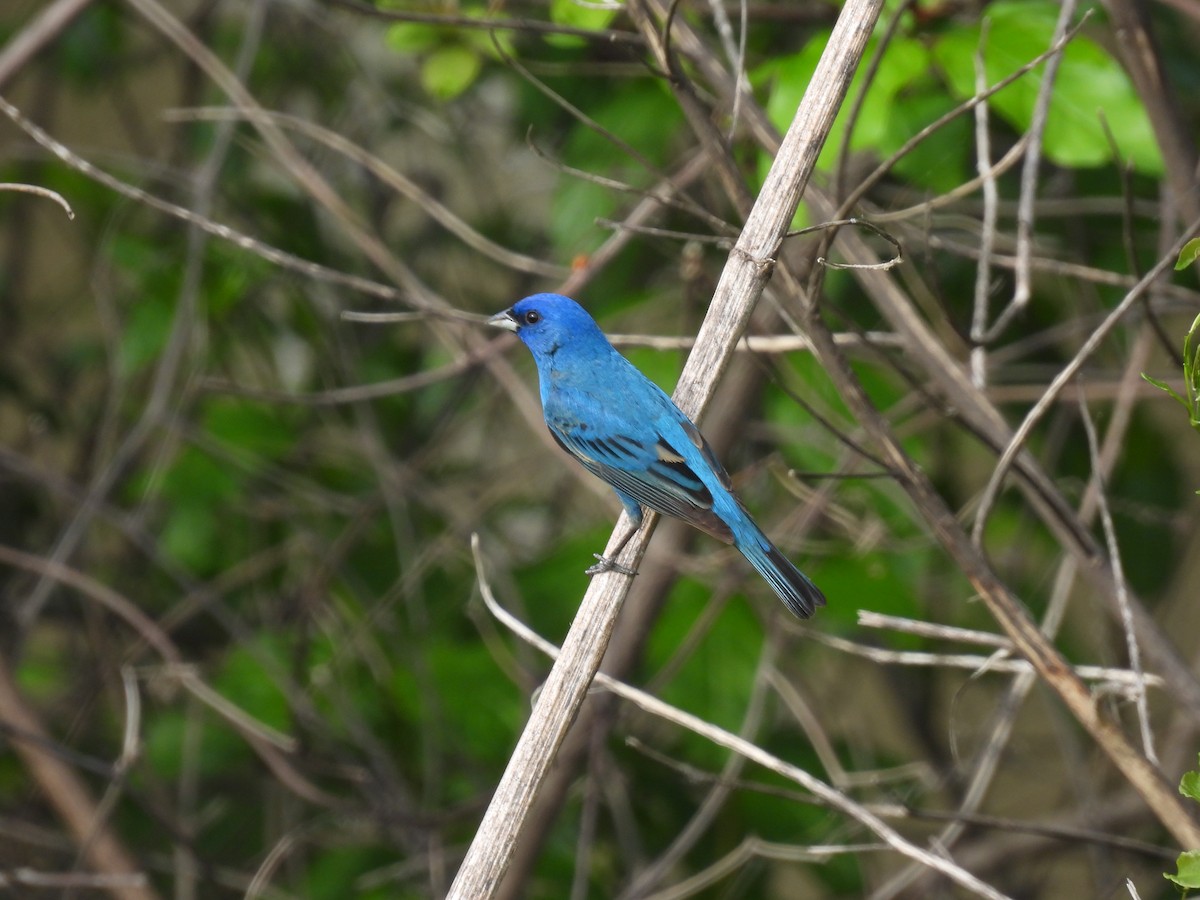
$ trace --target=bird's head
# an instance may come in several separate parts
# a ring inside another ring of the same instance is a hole
[[[582,347],[598,342],[598,346],[609,346],[606,339],[593,319],[579,304],[567,297],[556,294],[545,293],[529,296],[519,301],[509,309],[490,318],[487,324],[514,332],[536,357],[551,356],[568,343]]]

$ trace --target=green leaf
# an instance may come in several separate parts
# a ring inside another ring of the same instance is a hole
[[[1161,390],[1167,393],[1175,399],[1186,406],[1186,402],[1183,397],[1178,394],[1170,385],[1163,381],[1152,377],[1142,372],[1141,377],[1146,381]]]
[[[657,164],[667,162],[682,120],[678,107],[668,93],[655,84],[635,82],[615,87],[604,94],[603,102],[591,110],[593,118],[605,129],[617,135]],[[587,180],[566,178],[552,197],[552,234],[559,259],[564,259],[593,250],[609,237],[610,231],[597,227],[596,218],[612,218],[628,198],[610,187]],[[590,128],[574,128],[563,148],[564,161],[570,166],[605,176],[642,184],[645,174],[640,167],[631,167],[623,153],[616,153],[608,140]]]
[[[158,713],[147,724],[142,745],[143,757],[150,767],[160,775],[169,778],[176,777],[182,768],[183,749],[186,723],[183,713],[178,710],[170,709]]]
[[[252,644],[237,645],[227,656],[221,668],[213,678],[212,687],[257,720],[280,731],[288,731],[292,725],[292,715],[287,697],[278,685],[272,672],[264,667],[263,657],[270,659],[278,671],[287,671],[290,664],[286,640],[281,634],[254,639]]]
[[[1186,243],[1181,251],[1174,267],[1176,271],[1182,270],[1195,263],[1200,256],[1200,238],[1194,238]]]
[[[213,253],[213,265],[209,266],[205,276],[205,301],[208,311],[214,318],[219,319],[239,305],[247,295],[254,273],[255,264],[243,258],[234,258],[225,251],[224,245],[216,245],[217,250]]]
[[[126,29],[122,28],[116,10],[108,9],[101,5],[93,5],[66,31],[57,48],[58,72],[70,79],[72,83],[85,89],[96,87],[111,70],[113,60],[119,58],[126,52],[127,40]]]
[[[55,702],[66,702],[71,688],[71,667],[73,660],[73,652],[67,636],[49,629],[31,632],[31,637],[22,644],[21,662],[15,674],[22,690],[29,699],[48,706]]]
[[[234,777],[240,765],[248,762],[254,757],[245,741],[210,711],[204,710],[196,713],[200,718],[193,729],[188,728],[187,714],[178,709],[165,709],[148,718],[144,742],[144,757],[154,771],[164,778],[172,779],[179,776],[187,752],[186,745],[189,740],[195,741],[194,754],[195,763],[201,774],[211,776]]]
[[[301,896],[315,900],[340,900],[347,897],[353,897],[357,900],[374,900],[378,898],[399,898],[407,895],[400,893],[398,885],[390,882],[384,888],[364,889],[359,882],[365,872],[370,872],[384,866],[391,861],[384,850],[370,846],[351,846],[324,847],[319,854],[313,854],[307,870],[303,875]]]
[[[1180,854],[1176,861],[1177,871],[1174,875],[1164,872],[1164,877],[1185,889],[1195,889],[1200,888],[1200,850],[1191,850]]]
[[[929,75],[930,55],[924,42],[898,37],[889,42],[856,116],[848,147],[853,152],[869,151],[876,159],[885,159],[949,108],[945,92]],[[940,191],[959,185],[968,173],[969,123],[961,120],[925,139],[897,165],[897,171],[919,184]],[[769,94],[765,111],[781,132],[789,127],[829,37],[828,33],[820,33],[798,53],[763,65],[752,73],[752,81]],[[823,171],[831,172],[842,152],[852,104],[846,103],[836,119],[816,165]],[[859,70],[850,87],[849,96],[856,99],[864,86],[865,70]],[[811,225],[805,206],[801,206],[791,224],[793,230]],[[773,159],[766,154],[759,154],[758,177],[761,185]],[[873,55],[879,43],[874,38],[868,43],[867,56]]]
[[[121,372],[127,375],[136,373],[157,357],[165,345],[174,319],[174,310],[171,304],[161,297],[151,296],[140,300],[133,308],[122,334],[118,352],[118,365]]]
[[[1163,164],[1149,120],[1131,82],[1119,63],[1100,45],[1086,37],[1077,35],[1063,50],[1043,138],[1045,156],[1059,165],[1076,168],[1093,167],[1113,162],[1113,152],[1101,121],[1106,119],[1117,142],[1120,161],[1128,160],[1142,174],[1161,175]],[[988,5],[984,61],[987,84],[994,84],[1013,73],[1051,45],[1059,8],[1057,3],[1008,1]],[[952,90],[963,100],[975,95],[975,58],[980,44],[981,24],[946,32],[935,44],[932,52],[948,79]],[[1045,64],[988,99],[991,110],[1022,132],[1030,127]]]
[[[674,669],[671,679],[661,687],[663,698],[722,727],[736,729],[744,716],[746,699],[752,688],[762,639],[761,627],[750,605],[742,600],[732,600],[720,613],[712,629],[690,651],[680,665],[677,655],[681,647],[686,647],[698,621],[711,599],[711,590],[695,581],[684,578],[674,590],[647,642],[647,664],[655,668],[670,667]],[[752,571],[745,574],[746,590],[765,593],[773,603],[775,599]],[[699,758],[718,759],[723,754],[697,741],[694,746]]]
[[[390,48],[400,53],[422,53],[433,49],[441,42],[446,30],[437,26],[420,23],[403,22],[394,24],[387,29],[385,40]]]
[[[162,496],[173,501],[213,503],[231,500],[239,494],[243,480],[241,475],[226,465],[220,464],[202,451],[194,447],[186,447],[180,453],[163,478],[161,489]]]
[[[1200,803],[1200,772],[1195,771],[1191,771],[1184,774],[1179,785],[1179,790],[1181,794]]]
[[[160,539],[164,552],[196,573],[209,573],[215,568],[220,558],[222,541],[230,540],[230,527],[223,523],[222,515],[227,512],[227,505],[239,495],[244,480],[239,470],[219,463],[195,447],[185,447],[164,475],[157,493],[167,503],[165,520],[160,530]]]
[[[589,30],[603,30],[609,26],[619,11],[615,9],[604,8],[598,4],[592,5],[574,0],[550,0],[550,18],[554,23]]]
[[[463,93],[476,79],[481,69],[482,64],[480,56],[471,48],[463,46],[447,46],[439,49],[428,56],[422,64],[420,77],[422,85],[429,94],[441,100],[451,100]]]
[[[273,460],[282,457],[294,443],[296,435],[286,422],[286,416],[278,408],[230,397],[214,397],[206,404],[205,429],[217,439],[233,448],[248,452],[252,457],[244,460],[248,467],[255,468],[260,459]]]
[[[913,130],[906,114],[898,114],[897,96],[926,74],[929,62],[928,53],[923,44],[915,40],[897,39],[889,43],[877,72],[864,99],[851,136],[850,150],[874,149],[880,157],[899,147]],[[772,62],[754,72],[754,81],[770,81],[766,111],[772,122],[783,132],[789,127],[829,37],[828,33],[823,33],[809,42],[799,53]],[[818,163],[819,168],[829,171],[840,152],[848,119],[846,104],[833,125]],[[850,87],[849,96],[855,97],[861,89],[863,76],[860,70]],[[867,55],[871,55],[877,43],[874,39],[868,44]]]
[[[441,712],[446,718],[448,730],[455,735],[455,745],[474,758],[502,763],[520,730],[520,723],[525,713],[525,703],[520,691],[499,670],[488,649],[480,642],[432,641],[427,649],[427,657]],[[410,689],[411,677],[401,674],[394,686],[400,690]],[[424,710],[423,717],[430,715],[430,710]]]
[[[211,506],[199,503],[186,502],[174,505],[161,529],[160,538],[163,552],[195,573],[206,573],[212,571],[217,554],[218,527],[217,518]]]
[[[550,9],[550,18],[555,24],[588,30],[599,31],[608,28],[618,11],[613,9],[606,9],[573,0],[551,0]],[[545,37],[546,42],[551,45],[564,48],[585,46],[586,42],[583,38],[571,35],[551,34]]]
[[[970,170],[972,139],[971,124],[967,117],[960,116],[923,139],[897,162],[892,170],[918,186],[940,194],[957,187],[967,178]],[[902,144],[955,106],[955,101],[941,90],[936,93],[905,93],[902,102],[893,103],[889,113],[892,118],[892,128],[881,143],[880,150],[891,156]]]

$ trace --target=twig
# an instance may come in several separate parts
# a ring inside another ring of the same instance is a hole
[[[1018,674],[1032,671],[1032,665],[1025,659],[1004,657],[1012,648],[1001,648],[1002,652],[990,655],[937,653],[924,651],[902,651],[864,645],[833,635],[812,633],[811,637],[818,642],[842,651],[883,664],[966,669],[978,674],[993,673]],[[1162,679],[1154,675],[1126,669],[1088,665],[1071,666],[1071,670],[1081,680],[1102,682],[1101,688],[1126,694],[1134,694],[1142,682],[1160,688],[1165,687]]]
[[[988,103],[984,100],[975,107],[976,167],[981,185],[983,204],[978,260],[976,270],[973,310],[970,332],[972,346],[970,360],[972,380],[978,389],[985,389],[988,382],[986,336],[989,294],[991,283],[991,259],[995,246],[998,192],[994,167],[990,163],[991,154]],[[986,73],[984,59],[989,21],[984,17],[980,27],[979,43],[974,56],[976,93],[982,95],[986,86]]]
[[[827,229],[838,228],[846,225],[865,228],[885,240],[895,251],[893,256],[885,260],[868,262],[831,262],[823,254],[816,257],[816,263],[829,269],[840,270],[872,269],[885,271],[896,267],[904,261],[902,246],[897,238],[871,221],[858,217],[850,217],[845,219],[839,219],[791,232],[788,236]]]
[[[26,193],[43,197],[51,200],[58,204],[66,213],[69,219],[75,219],[75,214],[69,203],[60,193],[41,186],[21,183],[6,183],[0,183],[0,191]]]
[[[641,225],[668,207],[685,208],[687,204],[678,204],[675,199],[707,171],[707,161],[702,153],[694,153],[665,180],[646,191],[641,199],[620,223],[622,228],[612,235],[596,250],[589,254],[583,266],[573,272],[560,287],[560,292],[572,297],[607,266],[628,243]],[[723,231],[727,228],[717,216],[708,219],[710,226]]]
[[[1076,262],[1036,256],[1031,263],[1034,270],[1049,273],[1063,278],[1076,279],[1095,285],[1112,286],[1129,289],[1138,284],[1141,276],[1129,275]],[[971,259],[978,259],[979,253],[976,247],[935,234],[927,237],[928,246],[932,249],[943,250]],[[1182,285],[1164,284],[1155,289],[1161,296],[1169,297],[1190,308],[1200,299],[1200,294]],[[997,253],[992,258],[992,264],[997,267],[1015,269],[1017,262],[1015,255]]]
[[[1128,593],[1119,546],[1112,517],[1108,506],[1102,468],[1100,448],[1095,429],[1086,401],[1081,393],[1079,401],[1080,412],[1086,435],[1094,475],[1095,493],[1113,572],[1113,579],[1117,587],[1117,597],[1121,621],[1128,651],[1130,667],[1135,677],[1132,692],[1135,700],[1144,753],[1151,762],[1158,763],[1151,732],[1146,692],[1147,678],[1142,670],[1140,650],[1132,620]]]
[[[935,639],[976,644],[1008,649],[1012,647],[1011,641],[1002,635],[935,623],[882,614],[860,608],[858,612],[858,623],[861,627],[888,629]]]
[[[1043,131],[1047,122],[1057,73],[1063,55],[1059,51],[1048,58],[1039,86],[1038,94],[1028,131],[1029,141],[1022,172],[1020,195],[1017,217],[1017,261],[1015,291],[1009,305],[997,318],[985,340],[992,340],[1002,333],[1012,319],[1027,306],[1031,295],[1030,260],[1032,256],[1032,237]],[[1063,0],[1055,30],[1055,45],[1059,45],[1068,32],[1077,4],[1077,0]]]
[[[141,699],[135,674],[131,666],[126,665],[121,667],[121,675],[126,712],[121,754],[111,768],[111,776],[105,786],[104,792],[96,806],[91,832],[86,836],[77,853],[75,868],[85,859],[92,844],[102,834],[125,787],[129,771],[139,755],[140,747],[138,739],[141,723]]]

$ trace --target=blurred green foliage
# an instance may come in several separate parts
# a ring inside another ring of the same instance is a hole
[[[373,297],[271,263],[217,238],[190,244],[188,232],[27,148],[0,159],[0,179],[34,181],[65,193],[80,216],[74,225],[50,221],[29,199],[0,195],[5,222],[6,351],[0,359],[0,439],[30,467],[5,470],[36,499],[1,498],[7,531],[47,556],[110,464],[116,469],[70,562],[154,618],[208,685],[251,717],[298,740],[285,762],[312,792],[280,777],[229,722],[178,687],[137,635],[74,592],[59,589],[32,631],[7,630],[21,688],[61,742],[96,761],[115,758],[126,713],[116,671],[135,664],[145,697],[139,753],[113,822],[165,896],[176,886],[173,850],[199,862],[199,897],[240,896],[269,859],[273,897],[427,897],[445,891],[550,663],[501,633],[481,609],[468,540],[479,533],[495,593],[543,636],[561,642],[617,507],[556,453],[537,422],[532,366],[514,353],[491,369],[465,358],[483,338],[432,316],[380,327],[342,322],[340,310],[375,308]],[[741,396],[729,421],[705,421],[733,445],[727,458],[749,507],[831,598],[808,634],[785,624],[771,592],[726,549],[699,537],[646,631],[630,679],[680,707],[736,733],[760,674],[764,641],[776,641],[777,670],[804,690],[842,766],[861,772],[921,761],[928,771],[851,789],[861,801],[953,809],[964,779],[959,757],[1004,687],[954,670],[915,675],[821,645],[819,632],[892,651],[946,649],[926,636],[859,629],[859,609],[988,630],[994,626],[896,483],[843,439],[863,437],[834,384],[808,351],[783,353]],[[272,7],[244,79],[263,106],[323,123],[388,162],[489,239],[560,266],[584,266],[615,233],[595,220],[621,218],[697,147],[676,97],[639,48],[608,42],[604,29],[633,30],[626,11],[555,0],[500,11],[598,33],[594,38]],[[120,177],[181,204],[218,143],[213,122],[163,125],[163,109],[229,102],[201,73],[121,8],[91,6],[33,70],[64,110],[17,85],[54,134]],[[618,705],[555,817],[523,897],[575,896],[618,896],[639,868],[672,843],[702,804],[728,752]],[[1043,146],[1050,200],[1110,201],[1105,215],[1046,214],[1037,221],[1039,249],[1127,275],[1157,254],[1156,212],[1123,219],[1125,207],[1158,203],[1163,162],[1143,107],[1099,29],[1099,13],[1062,57]],[[863,99],[853,123],[844,110],[819,160],[822,187],[844,166],[849,185],[973,92],[980,47],[989,83],[1008,76],[1052,42],[1055,3],[988,3],[986,19],[905,12],[889,41],[878,31],[849,96]],[[485,314],[553,283],[486,258],[328,148],[295,139],[298,149],[439,302]],[[1153,605],[1185,576],[1187,491],[1197,458],[1156,405],[1136,409],[1110,488],[1129,583]],[[286,173],[251,126],[239,124],[212,197],[214,218],[303,259],[364,278],[385,280],[343,228]],[[996,454],[928,395],[920,366],[895,347],[853,344],[852,369],[947,501],[968,518]],[[708,248],[689,282],[675,237],[636,236],[580,295],[606,329],[655,335],[695,335],[725,253]],[[1000,340],[991,383],[1010,422],[1076,350],[1081,334],[1119,300],[1120,289],[1038,274],[1032,304]],[[795,785],[748,765],[729,800],[661,886],[701,872],[752,836],[801,846],[862,839],[843,818],[795,796]],[[975,239],[979,213],[966,201],[941,218],[899,224],[908,260],[895,276],[958,360],[968,356],[975,263],[926,239]],[[769,3],[749,25],[746,66],[755,95],[779,130],[788,126],[829,33],[829,14],[805,18]],[[848,852],[815,864],[760,858],[697,892],[702,897],[863,896],[889,876],[888,867]],[[870,211],[898,209],[946,192],[974,177],[973,123],[967,114],[922,140],[869,196]],[[1006,493],[988,524],[992,560],[1036,615],[1044,610],[1062,548]],[[1063,407],[1029,445],[1075,503],[1092,471],[1074,409]],[[829,778],[810,735],[773,692],[754,740],[792,763]],[[833,273],[820,298],[831,325],[848,336],[888,328],[851,276]],[[1029,126],[1044,65],[989,100],[995,147],[1010,147]],[[9,753],[0,754],[0,805],[6,820],[57,829],[57,819]],[[1036,722],[1020,735],[1018,759],[1052,757],[1034,791],[1040,816],[1066,779],[1057,743]],[[190,25],[231,66],[246,36],[241,6],[218,4]],[[1087,625],[1062,636],[1073,660],[1121,663],[1123,639],[1086,606]],[[684,354],[641,347],[627,355],[669,390]],[[379,9],[485,19],[497,11],[481,4],[379,3]],[[769,158],[739,132],[732,148],[749,184],[765,174]],[[1125,334],[1095,357],[1095,381],[1116,381],[1129,344]],[[689,199],[737,225],[717,183],[687,187]],[[674,207],[652,224],[709,237],[710,224]],[[589,117],[584,124],[505,63],[509,56]],[[997,267],[988,292],[998,310],[1012,290],[1010,271]],[[718,45],[704,10],[685,3],[678,14]],[[34,575],[5,571],[14,605],[33,589]],[[190,319],[181,299],[189,261],[201,272]],[[144,429],[138,425],[159,389],[170,399]],[[403,386],[376,397],[355,392],[394,379]],[[1018,195],[1012,171],[997,183],[1005,202]],[[832,433],[794,400],[798,395],[840,433]],[[69,847],[46,864],[66,869],[75,857]],[[972,701],[946,712],[964,683]],[[992,875],[1017,894],[1021,878]],[[1127,164],[1134,196],[1120,196]]]
[[[1166,873],[1165,877],[1179,887],[1182,895],[1186,896],[1189,890],[1200,889],[1200,849],[1192,849],[1181,853],[1176,862],[1176,870],[1174,874]],[[1180,794],[1200,803],[1200,771],[1188,771],[1182,776],[1179,786]]]

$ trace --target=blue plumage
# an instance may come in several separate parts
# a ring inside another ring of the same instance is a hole
[[[768,582],[794,614],[807,619],[826,601],[820,590],[781,553],[758,528],[732,491],[729,477],[698,430],[669,397],[614,349],[590,315],[571,299],[557,294],[536,294],[491,318],[490,324],[513,331],[530,350],[537,364],[545,422],[557,442],[594,474],[612,486],[634,523],[641,523],[643,506],[686,521],[726,543],[733,544]]]

